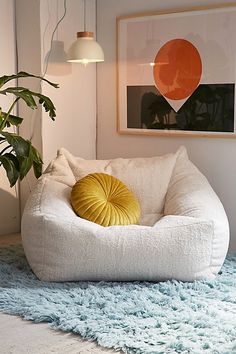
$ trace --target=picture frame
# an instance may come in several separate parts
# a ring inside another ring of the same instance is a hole
[[[236,2],[219,5],[195,7],[117,17],[117,131],[121,134],[133,134],[144,135],[225,138],[236,138],[236,104],[235,100],[236,64],[236,43],[234,35],[236,28]]]

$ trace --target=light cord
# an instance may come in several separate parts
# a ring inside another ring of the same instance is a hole
[[[85,32],[87,27],[86,20],[86,0],[83,0],[84,14],[84,32]]]
[[[61,22],[62,22],[66,15],[67,11],[67,0],[64,0],[64,12],[63,14],[57,23],[52,33],[50,43],[50,47],[48,55],[46,59],[46,63],[44,71],[42,75],[42,79],[39,81],[39,85],[38,90],[39,90],[41,86],[42,80],[46,76],[48,68],[50,56],[51,56],[53,42],[55,34]],[[32,141],[33,138],[35,133],[36,123],[36,119],[30,119],[33,120],[33,124],[29,140]],[[50,20],[50,16],[49,14],[49,19],[47,24],[45,28],[44,35],[45,35],[48,24]],[[32,118],[34,118],[34,110],[32,113]],[[49,13],[50,15],[50,10]],[[44,40],[43,42],[45,42]],[[48,3],[49,5],[49,2]],[[49,10],[49,7],[48,8]],[[44,44],[43,45],[44,47]]]
[[[43,53],[45,53],[45,41],[47,30],[49,26],[51,19],[51,13],[49,4],[49,0],[47,0],[47,1],[48,19],[46,25],[44,29],[43,35],[42,48]],[[31,142],[34,136],[35,128],[36,124],[36,120],[35,118],[36,112],[33,110],[30,115],[30,137],[29,139]],[[41,85],[41,80],[40,80],[36,89],[37,93],[40,89]]]
[[[67,11],[67,0],[64,0],[64,12],[62,16],[57,23],[52,33],[50,44],[50,48],[46,63],[45,69],[43,74],[42,77],[44,78],[47,72],[48,67],[49,63],[50,56],[52,51],[52,47],[55,34],[61,22],[62,22],[66,15]]]
[[[43,55],[45,52],[45,42],[47,30],[49,26],[51,19],[51,13],[50,9],[49,0],[47,0],[47,5],[48,15],[48,19],[46,25],[44,29],[43,36],[43,41],[42,45]],[[58,14],[57,16],[57,22],[58,20]],[[57,2],[58,4],[58,0],[57,0]]]

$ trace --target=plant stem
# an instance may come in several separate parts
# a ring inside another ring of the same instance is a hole
[[[14,107],[20,98],[21,97],[17,97],[13,102],[8,111],[5,117],[0,126],[0,131],[2,131],[5,127],[11,112]]]

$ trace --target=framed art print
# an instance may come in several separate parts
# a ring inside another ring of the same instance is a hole
[[[214,137],[236,137],[235,91],[236,71],[236,3],[220,6],[179,10],[150,14],[142,14],[117,18],[117,100],[118,132],[127,134],[203,136]]]

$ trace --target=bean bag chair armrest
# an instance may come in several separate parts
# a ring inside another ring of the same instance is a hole
[[[204,175],[193,165],[189,159],[182,155],[177,160],[168,188],[165,202],[164,215],[174,215],[191,217],[204,219],[212,221],[214,226],[214,233],[212,245],[212,252],[214,255],[211,261],[211,265],[213,273],[217,274],[222,264],[222,260],[224,259],[228,249],[229,239],[229,226],[227,217],[223,206],[221,202]]]

